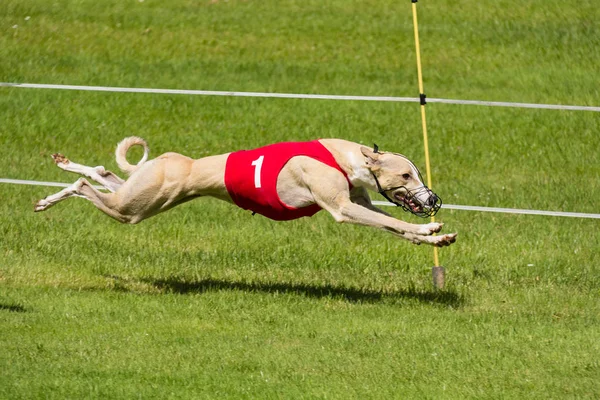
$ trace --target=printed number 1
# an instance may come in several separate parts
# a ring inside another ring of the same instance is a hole
[[[261,173],[262,165],[264,158],[263,154],[260,157],[252,162],[251,165],[255,167],[254,180],[255,188],[261,188]]]

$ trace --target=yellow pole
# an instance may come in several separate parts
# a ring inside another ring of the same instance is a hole
[[[416,4],[417,0],[412,0],[412,6],[413,20],[416,54],[418,78],[419,91],[421,99],[421,116],[423,133],[425,156],[426,165],[427,185],[433,191],[432,182],[430,162],[428,140],[426,120],[425,102],[422,72],[420,53],[420,46],[418,28],[417,11]],[[437,246],[433,248],[434,260],[434,266],[439,267],[439,259]],[[431,216],[431,222],[435,222],[435,217]]]

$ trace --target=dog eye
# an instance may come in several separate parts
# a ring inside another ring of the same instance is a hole
[[[409,180],[411,178],[410,174],[406,173],[402,175],[402,178],[406,180]]]

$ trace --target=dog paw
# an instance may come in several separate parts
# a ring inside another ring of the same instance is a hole
[[[42,199],[37,202],[34,207],[34,212],[40,212],[46,210],[51,204],[51,203],[44,199]]]
[[[67,158],[63,155],[59,153],[56,153],[51,156],[56,164],[59,167],[64,169],[69,162],[70,162],[68,158]]]
[[[443,247],[448,246],[455,242],[456,241],[457,233],[453,233],[451,234],[446,234],[439,236],[435,236],[436,241],[432,244],[437,247]]]
[[[435,233],[437,233],[441,231],[443,226],[443,223],[432,222],[430,223],[421,225],[421,229],[423,229],[419,233],[423,235],[431,235]]]

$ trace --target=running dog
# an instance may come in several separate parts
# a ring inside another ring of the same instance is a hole
[[[440,247],[455,243],[457,233],[433,235],[441,230],[442,223],[411,224],[397,219],[373,205],[367,190],[378,192],[391,202],[416,215],[433,216],[441,206],[441,199],[424,185],[418,168],[403,155],[371,149],[356,143],[338,139],[324,139],[307,142],[289,142],[275,144],[252,150],[245,150],[195,159],[176,153],[170,152],[148,161],[149,147],[142,138],[128,137],[119,143],[116,150],[116,160],[119,168],[130,176],[126,181],[101,166],[89,167],[72,162],[59,153],[52,156],[57,166],[66,171],[83,175],[103,186],[108,192],[99,191],[83,177],[68,187],[37,202],[35,211],[40,212],[72,196],[82,197],[90,201],[104,213],[123,223],[134,224],[195,198],[209,196],[224,200],[274,220],[289,220],[312,215],[324,208],[337,222],[358,224],[382,229],[416,244],[423,243]],[[135,166],[126,160],[127,150],[136,145],[144,147],[144,156]]]

